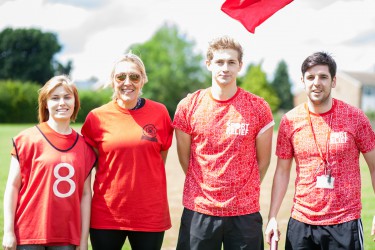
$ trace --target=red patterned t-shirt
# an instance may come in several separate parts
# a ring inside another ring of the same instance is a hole
[[[175,128],[180,129],[191,136],[191,156],[185,182],[183,197],[183,204],[186,208],[205,214],[217,216],[235,216],[253,213],[259,211],[260,176],[256,158],[256,137],[274,125],[272,114],[268,104],[263,99],[244,90],[239,88],[234,97],[226,101],[220,101],[212,99],[210,87],[189,95],[180,102],[177,108],[173,124]]]
[[[375,149],[375,134],[368,119],[362,111],[339,100],[333,99],[333,108],[326,113],[318,115],[310,112],[312,129],[308,117],[307,108],[304,104],[297,107],[286,114],[282,119],[279,130],[276,153],[279,158],[286,159],[295,158],[297,175],[295,183],[296,188],[292,210],[292,217],[297,220],[311,225],[328,225],[337,224],[360,218],[361,208],[361,183],[359,161],[359,152],[365,153]],[[321,151],[323,159],[327,158],[328,162],[327,170],[331,170],[331,175],[334,179],[334,189],[320,188],[316,187],[317,177],[326,174],[322,158],[316,145],[312,131],[314,131],[317,143]],[[330,132],[330,136],[327,143],[327,136]]]

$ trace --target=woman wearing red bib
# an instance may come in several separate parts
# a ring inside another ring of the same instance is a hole
[[[95,154],[91,147],[87,145],[82,137],[70,127],[70,122],[75,120],[80,106],[78,94],[76,87],[66,76],[54,76],[40,90],[38,99],[40,124],[25,130],[13,138],[13,147],[10,169],[4,197],[4,227],[3,248],[7,250],[72,250],[76,249],[87,250],[91,195],[90,174],[96,159]]]

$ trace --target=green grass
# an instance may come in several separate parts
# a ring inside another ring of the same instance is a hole
[[[374,214],[374,190],[372,186],[370,173],[368,168],[362,155],[361,158],[361,168],[362,190],[362,211],[361,216],[364,229],[364,249],[373,249],[374,245],[373,239],[375,236],[371,236],[371,227]]]

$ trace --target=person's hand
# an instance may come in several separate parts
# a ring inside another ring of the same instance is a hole
[[[371,235],[374,236],[375,236],[375,216],[373,218],[372,224]],[[375,237],[373,239],[374,243],[375,241]]]
[[[271,239],[273,235],[277,236],[275,237],[276,241],[279,241],[280,231],[278,229],[278,224],[275,218],[273,216],[269,221],[266,228],[265,232],[266,242],[269,244],[271,244]]]
[[[4,250],[16,250],[17,242],[14,232],[5,232],[4,234],[3,241],[2,245]]]
[[[86,242],[82,241],[81,242],[79,246],[76,246],[76,250],[88,250],[88,245],[86,240]]]

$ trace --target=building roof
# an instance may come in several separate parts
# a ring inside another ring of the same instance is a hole
[[[374,73],[362,72],[353,72],[343,71],[343,73],[344,73],[358,81],[363,85],[375,86],[375,71]]]

